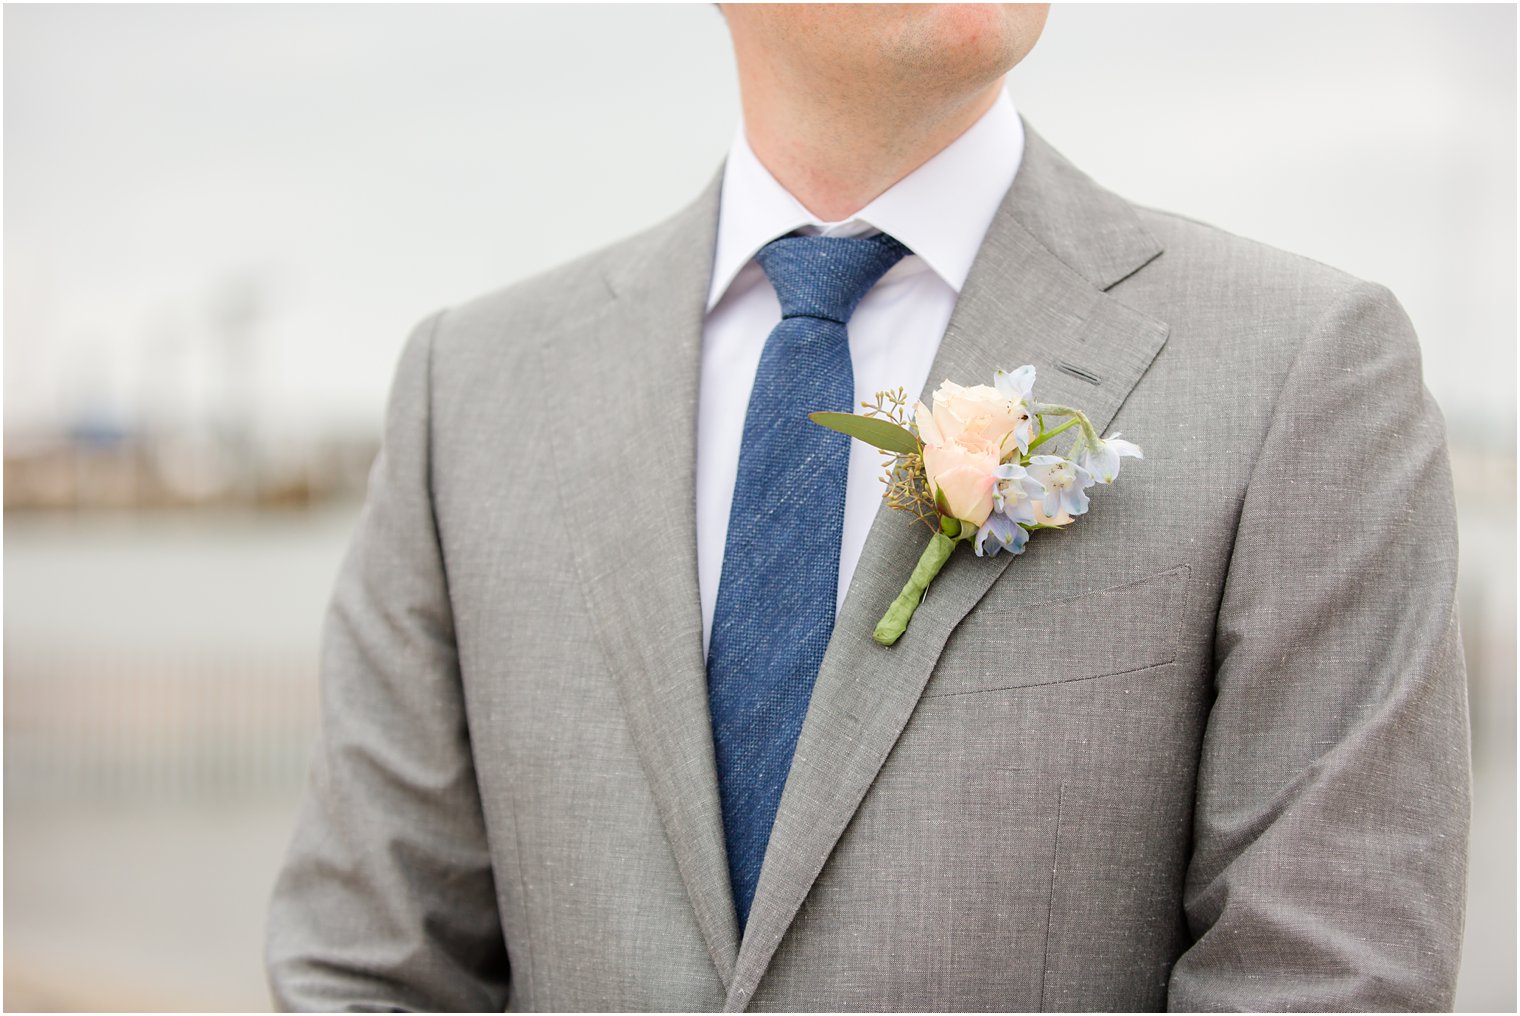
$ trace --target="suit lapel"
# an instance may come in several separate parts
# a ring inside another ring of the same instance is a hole
[[[947,378],[965,384],[989,383],[994,371],[1031,363],[1037,367],[1036,392],[1042,401],[1079,406],[1102,432],[1166,340],[1166,327],[1107,296],[1104,290],[1161,253],[1125,203],[1092,184],[1028,129],[1024,162],[985,237],[928,375],[931,389]],[[822,664],[777,816],[726,1004],[729,1011],[746,1008],[795,915],[904,727],[951,632],[1015,559],[1006,554],[982,560],[961,548],[937,577],[904,636],[890,649],[870,639],[876,621],[902,587],[929,534],[908,515],[882,508],[877,513]]]
[[[546,376],[602,424],[565,428],[566,445],[556,453],[567,531],[603,649],[667,835],[711,958],[726,988],[731,978],[738,947],[738,930],[727,869],[708,706],[695,540],[695,443],[702,327],[714,249],[721,171],[693,204],[630,248],[607,283],[615,296],[580,321],[557,328],[557,339],[544,349]]]

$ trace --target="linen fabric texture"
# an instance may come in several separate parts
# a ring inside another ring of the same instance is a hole
[[[777,291],[783,316],[766,340],[748,406],[707,663],[711,720],[728,864],[740,932],[748,918],[772,826],[815,679],[833,630],[851,438],[811,422],[810,411],[853,412],[855,389],[846,324],[865,294],[908,250],[889,234],[866,238],[790,236],[771,241],[755,255]]]
[[[1430,1010],[1450,1007],[1462,931],[1469,793],[1465,683],[1455,608],[1456,520],[1442,418],[1424,386],[1410,322],[1386,289],[1191,221],[1132,205],[1097,186],[1029,130],[1023,162],[973,265],[929,377],[971,384],[1031,362],[1041,400],[1083,406],[1104,434],[1119,430],[1146,450],[1070,529],[1035,533],[1021,557],[955,555],[895,647],[877,646],[870,631],[923,549],[924,527],[884,507],[877,516],[818,671],[742,939],[730,889],[707,693],[694,543],[693,468],[701,325],[711,266],[719,180],[673,218],[624,242],[424,321],[402,353],[365,505],[326,618],[321,669],[323,726],[306,801],[271,905],[266,958],[277,1003],[286,1008],[614,1010]]]

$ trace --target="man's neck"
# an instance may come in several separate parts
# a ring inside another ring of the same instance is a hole
[[[991,108],[1004,88],[1002,78],[982,90],[952,104],[927,107],[917,103],[877,104],[867,111],[819,103],[812,96],[769,93],[759,96],[746,93],[743,100],[746,137],[758,160],[806,209],[825,223],[847,219],[953,142]]]

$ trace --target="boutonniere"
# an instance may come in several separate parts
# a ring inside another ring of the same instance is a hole
[[[903,589],[877,625],[872,637],[886,647],[900,638],[931,583],[960,543],[970,543],[977,557],[1022,553],[1032,531],[1064,528],[1089,509],[1088,487],[1113,482],[1123,457],[1143,458],[1140,448],[1116,434],[1101,439],[1087,417],[1077,408],[1036,402],[1032,394],[1036,368],[1028,364],[1010,373],[998,370],[994,384],[965,387],[946,380],[931,397],[932,408],[919,401],[909,413],[905,391],[878,392],[874,403],[863,403],[864,415],[820,411],[809,415],[814,422],[875,446],[887,455],[884,498],[889,508],[910,512],[933,533]],[[1073,428],[1077,433],[1064,455],[1053,454],[1051,440]]]

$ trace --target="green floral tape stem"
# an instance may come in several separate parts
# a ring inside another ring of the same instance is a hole
[[[901,637],[922,600],[929,585],[949,559],[957,544],[968,537],[959,520],[942,516],[940,532],[935,533],[921,555],[908,581],[881,619],[873,632],[874,641],[884,646],[891,646]]]

